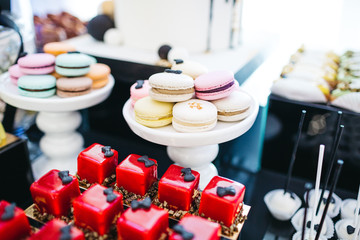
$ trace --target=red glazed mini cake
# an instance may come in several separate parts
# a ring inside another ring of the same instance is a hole
[[[120,217],[117,222],[118,239],[127,240],[158,240],[163,233],[166,233],[168,226],[168,213],[164,210],[157,207],[151,204],[151,198],[146,198],[141,201],[134,200],[131,204],[131,208],[128,208]]]
[[[66,239],[77,240],[85,240],[84,233],[75,227],[71,225],[66,224],[65,222],[58,219],[53,219],[47,223],[36,233],[31,236],[29,240],[62,240]]]
[[[112,222],[123,210],[122,194],[115,192],[114,193],[112,188],[107,188],[98,184],[95,184],[87,190],[80,196],[74,200],[73,204],[74,212],[74,217],[75,225],[83,228],[87,228],[98,233],[98,234],[103,235],[109,232]]]
[[[22,209],[18,208],[15,204],[11,204],[3,200],[0,203],[0,240],[11,240],[22,239],[29,235],[31,230],[28,220],[25,214]]]
[[[127,191],[143,196],[146,194],[151,187],[157,180],[157,161],[153,159],[149,158],[146,155],[142,156],[135,154],[131,154],[126,158],[117,166],[116,171],[116,181],[118,188],[123,187]]]
[[[172,164],[167,170],[159,182],[158,189],[158,197],[160,202],[165,202],[165,200],[170,208],[171,209],[189,211],[193,198],[195,190],[198,190],[200,175],[199,173],[189,168],[185,168]]]
[[[33,200],[36,205],[37,209],[42,213],[46,213],[54,215],[56,217],[67,216],[70,212],[71,203],[76,197],[80,195],[79,185],[78,181],[75,176],[69,175],[69,171],[51,170],[46,174],[32,184],[30,188],[31,193]]]
[[[109,146],[104,146],[98,143],[94,143],[79,154],[77,161],[78,165],[78,169],[77,174],[81,181],[84,182],[91,183],[89,184],[97,183],[106,185],[105,180],[106,178],[111,177],[111,175],[115,173],[115,170],[118,163],[118,152]]]
[[[203,191],[202,194],[199,209],[199,215],[201,216],[208,217],[214,220],[221,222],[226,226],[232,225],[237,215],[241,209],[244,196],[245,192],[245,186],[237,182],[215,175]]]
[[[186,239],[197,240],[216,240],[220,239],[221,227],[218,223],[212,222],[198,216],[188,214],[182,218],[178,224],[173,227],[173,231],[170,235],[169,240],[182,240]]]

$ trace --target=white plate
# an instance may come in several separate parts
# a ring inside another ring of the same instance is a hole
[[[114,85],[114,78],[110,75],[108,84],[102,88],[93,90],[88,94],[85,95],[67,98],[61,98],[57,96],[53,96],[49,98],[34,98],[22,96],[18,94],[18,90],[17,86],[10,81],[8,72],[0,76],[0,97],[7,103],[18,108],[35,111],[55,112],[70,111],[74,111],[90,107],[99,103],[105,100],[109,96]]]
[[[123,108],[123,115],[126,121],[133,132],[144,139],[157,144],[176,147],[192,147],[215,144],[226,142],[236,138],[240,136],[249,130],[255,121],[259,110],[259,106],[256,100],[252,96],[252,103],[249,110],[250,112],[248,117],[242,121],[234,122],[224,122],[218,121],[218,122],[214,129],[206,132],[194,133],[184,133],[178,132],[170,125],[158,128],[150,128],[142,125],[135,121],[134,111],[130,99],[126,102]]]

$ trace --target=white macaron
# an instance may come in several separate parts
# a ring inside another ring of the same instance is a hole
[[[192,99],[184,102],[176,103],[173,108],[173,116],[172,125],[174,129],[180,132],[200,132],[207,131],[212,129],[216,126],[217,120],[217,110],[215,106],[210,102],[202,100],[196,99]]]
[[[208,72],[208,68],[202,64],[199,63],[194,61],[178,59],[174,59],[174,62],[171,69],[176,70],[181,70],[183,74],[189,75],[190,76],[194,79],[203,74]]]
[[[245,119],[249,114],[249,110],[252,102],[252,99],[250,95],[249,95],[245,92],[241,90],[237,90],[239,91],[233,91],[228,97],[217,100],[212,101],[212,103],[216,106],[218,114],[218,120],[227,122],[238,121]]]
[[[166,69],[165,72],[153,74],[149,79],[149,83],[151,87],[149,91],[149,95],[154,99],[158,101],[167,102],[176,102],[185,101],[193,97],[195,91],[194,86],[194,80],[189,76],[184,74],[179,70],[174,70]]]

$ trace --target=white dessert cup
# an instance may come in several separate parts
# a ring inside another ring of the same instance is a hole
[[[334,218],[339,214],[342,201],[340,197],[338,197],[334,192],[332,196],[334,198],[335,202],[336,203],[330,203],[329,208],[327,214],[330,218]],[[309,206],[310,208],[314,207],[314,189],[312,189],[309,193]],[[325,206],[326,205],[322,202],[320,207],[320,211],[318,212],[322,212]],[[327,189],[324,193],[324,197],[326,198],[328,196],[329,192]],[[304,200],[306,197],[306,192],[304,195]],[[322,190],[323,189],[319,189],[320,193]],[[317,206],[318,202],[317,204],[316,202],[316,208]]]
[[[302,203],[300,198],[295,194],[293,194],[294,199],[292,200],[294,201],[291,208],[287,208],[285,207],[285,203],[281,203],[284,204],[280,207],[277,207],[272,201],[274,197],[278,194],[283,194],[284,190],[282,189],[276,189],[267,193],[264,197],[264,201],[268,209],[274,218],[275,218],[281,221],[289,221],[296,211],[300,208]]]
[[[349,219],[354,219],[355,215],[355,211],[357,200],[355,199],[345,199],[344,201],[343,199],[340,209],[341,218],[344,219],[346,219],[351,218]]]
[[[296,231],[301,231],[302,229],[304,213],[305,208],[302,208],[297,211],[293,217],[292,216],[291,222]],[[329,238],[333,237],[334,233],[334,224],[331,218],[328,215],[325,217],[325,221],[323,226],[322,233],[321,235],[326,236],[324,237]],[[313,208],[308,208],[307,213],[307,218],[306,222],[311,221]],[[320,223],[321,215],[323,213],[320,212],[318,217],[317,218],[316,224]],[[310,229],[306,227],[307,230],[311,230]],[[316,232],[315,230],[312,232]]]

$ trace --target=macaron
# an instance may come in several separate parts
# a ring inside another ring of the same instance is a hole
[[[46,74],[50,73],[54,71],[55,58],[53,55],[46,53],[37,53],[35,54],[29,54],[19,59],[18,62],[20,69],[24,74],[35,75]]]
[[[58,74],[65,76],[75,77],[76,76],[81,76],[87,74],[90,70],[90,66],[93,62],[94,60],[90,57],[87,55],[77,52],[68,52],[70,53],[61,54],[56,57],[55,65],[56,63],[55,69]]]
[[[54,95],[56,91],[56,78],[51,75],[24,75],[18,79],[18,91],[20,95],[28,97],[41,98],[46,98]]]
[[[181,70],[183,74],[184,74],[188,75],[194,79],[195,79],[201,75],[208,72],[208,71],[207,67],[199,63],[194,61],[178,59],[174,59],[174,62],[171,68],[173,70]]]
[[[156,100],[166,102],[176,102],[185,101],[191,98],[194,94],[194,83],[193,79],[189,76],[181,73],[183,71],[166,69],[165,72],[153,74],[149,79],[149,83],[151,87],[150,92],[149,90],[149,95]]]
[[[239,90],[237,91],[233,91],[228,97],[212,101],[212,103],[216,106],[218,115],[218,120],[223,121],[229,122],[238,121],[245,119],[250,114],[249,110],[252,102],[252,98],[246,92]]]
[[[130,89],[130,97],[132,105],[133,107],[135,103],[135,102],[140,99],[149,95],[149,91],[151,87],[150,88],[149,81],[147,80],[137,80],[136,83],[133,84]]]
[[[8,72],[9,72],[10,79],[16,86],[17,84],[18,78],[19,78],[24,75],[25,75],[20,69],[18,65],[16,64],[14,65],[13,65],[9,68]]]
[[[43,50],[46,53],[51,54],[55,56],[59,56],[58,55],[73,51],[76,51],[75,47],[70,44],[63,42],[49,42],[44,45]]]
[[[80,77],[68,78],[62,77],[64,78],[59,78],[56,82],[57,92],[56,92],[58,96],[63,98],[79,96],[84,95],[90,93],[92,84],[92,80],[90,78],[86,77]]]
[[[137,100],[134,106],[135,121],[145,126],[150,127],[162,127],[172,123],[172,109],[174,104],[169,102],[160,102],[153,99],[149,96]]]
[[[109,81],[110,67],[104,64],[100,63],[95,63],[90,66],[90,70],[88,74],[86,76],[93,80],[93,83],[92,88],[95,89],[101,88],[105,86]]]
[[[184,102],[176,103],[173,108],[173,116],[172,125],[176,131],[183,132],[200,132],[207,131],[212,129],[216,126],[217,120],[217,110],[214,104],[210,102],[197,99],[192,99]]]
[[[207,100],[215,100],[229,96],[231,92],[235,90],[235,83],[234,74],[229,71],[213,71],[202,75],[195,79],[195,87],[196,97],[200,99]]]

